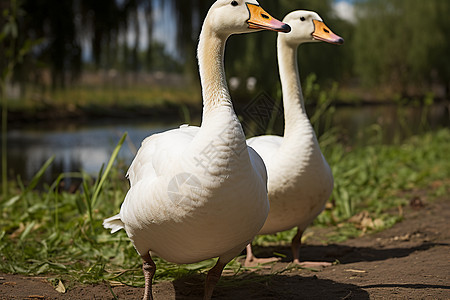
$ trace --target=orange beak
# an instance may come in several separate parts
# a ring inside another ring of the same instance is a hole
[[[282,32],[286,32],[284,33],[290,32],[291,29],[289,25],[282,22],[276,19],[271,16],[259,6],[254,4],[246,3],[249,13],[250,17],[247,21],[250,29],[270,30],[275,31]]]
[[[317,20],[313,20],[313,21],[315,28],[314,32],[312,34],[313,38],[317,40],[319,40],[338,45],[340,45],[344,43],[344,39],[341,37],[335,34],[321,21]]]

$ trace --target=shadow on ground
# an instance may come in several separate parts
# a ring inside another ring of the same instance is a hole
[[[320,279],[315,276],[286,275],[282,274],[268,275],[260,275],[253,273],[249,273],[241,275],[222,277],[214,292],[213,299],[369,299],[368,293],[355,285],[339,283],[328,279]],[[201,299],[203,292],[205,276],[191,276],[174,281],[173,284],[177,300]]]
[[[449,246],[449,244],[441,243],[434,243],[426,242],[417,246],[411,247],[386,248],[382,249],[373,247],[355,247],[344,245],[331,244],[327,245],[310,245],[302,247],[300,251],[300,261],[325,261],[333,263],[337,261],[342,264],[346,264],[367,261],[379,261],[394,258],[406,257],[417,251],[425,251],[436,246]],[[271,257],[275,256],[274,253],[279,253],[285,256],[281,261],[284,262],[292,262],[292,253],[290,247],[271,247],[258,247],[254,247],[254,252],[257,257]]]

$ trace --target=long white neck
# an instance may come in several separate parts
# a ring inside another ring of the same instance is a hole
[[[299,186],[302,191],[321,191],[324,187],[331,192],[333,180],[330,169],[321,152],[320,147],[313,128],[305,110],[303,97],[301,87],[297,59],[297,52],[298,46],[288,44],[280,38],[279,33],[278,42],[278,59],[280,76],[282,87],[285,121],[285,128],[283,140],[277,154],[276,169],[281,178],[285,178],[286,174],[290,173],[291,184]]]
[[[202,87],[203,105],[203,121],[205,121],[214,109],[220,106],[227,106],[232,107],[231,99],[226,81],[224,66],[224,52],[227,36],[218,36],[214,31],[210,30],[209,26],[205,24],[200,35],[198,50],[198,56],[200,75],[200,79]]]
[[[195,138],[193,150],[201,153],[212,146],[218,149],[221,155],[221,159],[216,159],[210,162],[211,166],[214,165],[219,169],[229,168],[231,160],[235,163],[240,162],[248,163],[248,155],[246,141],[241,125],[234,111],[226,80],[224,69],[224,50],[226,41],[228,37],[227,35],[220,36],[208,26],[208,18],[206,18],[200,37],[198,48],[198,56],[203,102],[203,114],[201,127]],[[239,153],[237,158],[235,153]]]
[[[312,130],[309,120],[306,114],[300,81],[297,57],[297,52],[298,46],[294,46],[287,44],[279,35],[277,41],[277,52],[280,77],[282,88],[285,122],[284,138],[294,135],[298,135],[299,130],[306,131]]]

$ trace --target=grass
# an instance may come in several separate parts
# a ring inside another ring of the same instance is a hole
[[[326,153],[335,178],[335,186],[331,200],[332,206],[317,218],[316,224],[327,225],[340,225],[345,230],[346,226],[342,226],[342,222],[362,211],[367,211],[375,219],[380,220],[373,230],[380,230],[391,226],[402,217],[398,214],[388,214],[396,208],[408,204],[411,199],[425,191],[427,200],[431,200],[448,194],[450,186],[450,161],[446,157],[450,150],[450,132],[448,129],[413,137],[403,143],[395,145],[384,145],[377,143],[367,146],[354,149],[346,149],[341,144],[332,148]],[[334,236],[341,235],[339,227]],[[356,235],[361,234],[355,231]]]
[[[194,104],[198,106],[201,102],[200,90],[191,85],[187,86],[151,86],[137,85],[135,84],[131,86],[91,86],[87,85],[71,86],[63,89],[49,90],[43,91],[32,86],[28,87],[25,93],[18,99],[9,99],[10,110],[14,111],[27,112],[27,111],[34,112],[50,108],[59,110],[72,111],[79,109],[87,110],[111,108],[120,109],[133,109],[137,107],[154,108],[162,108],[168,105],[173,105],[177,106]]]
[[[313,225],[334,228],[329,235],[327,242],[340,242],[363,234],[383,230],[390,227],[402,219],[401,207],[409,204],[410,200],[416,197],[424,197],[427,202],[448,195],[450,190],[450,161],[447,156],[450,150],[450,129],[443,129],[436,132],[431,132],[418,136],[414,136],[401,144],[385,145],[375,142],[371,145],[348,148],[344,145],[338,143],[324,151],[328,162],[332,169],[335,181],[333,193],[325,211],[317,217]],[[296,228],[273,235],[256,237],[256,244],[265,245],[290,241],[296,233]],[[353,216],[366,213],[365,224],[358,222],[349,222]]]
[[[0,200],[0,268],[1,272],[31,275],[48,274],[56,285],[61,280],[89,283],[107,281],[114,285],[119,282],[135,286],[143,286],[143,278],[140,259],[123,231],[112,235],[102,227],[102,219],[117,213],[128,187],[124,176],[125,172],[116,161],[116,155],[123,142],[124,136],[119,142],[106,169],[101,169],[96,180],[83,172],[78,173],[62,174],[52,183],[41,190],[36,189],[44,171],[52,162],[52,157],[33,178],[28,186],[24,186],[20,180],[8,184],[7,197]],[[444,129],[411,138],[399,144],[382,145],[376,134],[369,145],[352,148],[338,142],[334,135],[327,135],[322,140],[324,154],[332,168],[335,179],[335,187],[327,209],[316,220],[314,225],[334,228],[328,241],[340,241],[369,232],[381,230],[391,226],[402,218],[395,209],[408,203],[410,199],[422,191],[427,191],[427,200],[447,195],[450,189],[450,162],[447,156],[450,151],[450,129]],[[190,265],[176,265],[154,258],[157,265],[156,280],[171,280],[190,274],[203,273],[215,264],[213,259]],[[273,235],[256,237],[256,244],[277,243],[288,243],[296,231],[292,230]],[[76,177],[82,180],[82,187],[73,194],[60,189],[59,183],[64,177]],[[351,217],[364,213],[369,226],[362,226],[360,222],[348,222]],[[239,262],[233,261],[226,267],[237,274],[242,270]]]

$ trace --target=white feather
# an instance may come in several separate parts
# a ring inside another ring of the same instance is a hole
[[[260,136],[249,139],[247,144],[258,152],[266,164],[268,175],[268,194],[270,205],[270,213],[259,234],[270,234],[286,230],[298,226],[302,232],[323,209],[333,189],[333,178],[331,170],[322,154],[313,128],[305,111],[297,64],[297,48],[299,44],[312,41],[311,33],[315,30],[312,19],[321,20],[315,12],[297,11],[287,15],[283,21],[291,25],[292,31],[288,33],[278,33],[278,42],[277,46],[280,75],[282,86],[284,110],[285,114],[285,129],[284,136]],[[305,17],[306,21],[302,22],[301,17]]]
[[[178,128],[150,136],[144,140],[128,171],[130,187],[118,215],[105,220],[104,226],[115,231],[123,227],[141,256],[151,251],[168,261],[179,263],[191,263],[218,256],[227,262],[242,250],[245,246],[260,230],[267,216],[269,208],[266,189],[267,176],[264,164],[260,156],[252,149],[247,147],[245,137],[238,119],[233,108],[226,84],[223,66],[223,53],[228,32],[239,29],[237,32],[250,32],[246,23],[249,13],[243,1],[237,9],[228,1],[216,1],[205,20],[200,38],[198,50],[199,67],[203,93],[203,118],[201,127],[183,125]],[[216,34],[223,31],[227,34]]]

